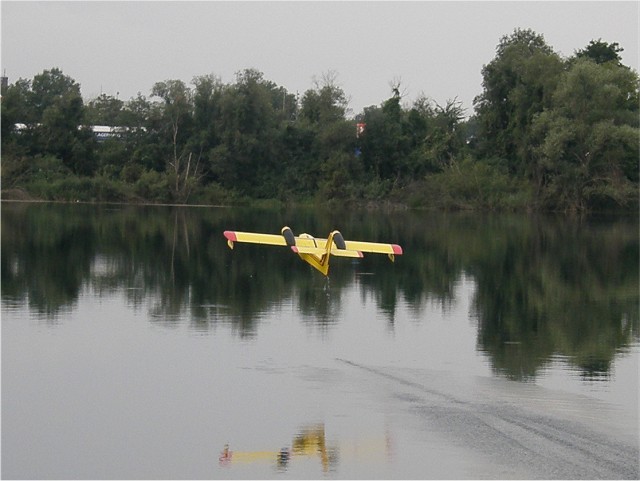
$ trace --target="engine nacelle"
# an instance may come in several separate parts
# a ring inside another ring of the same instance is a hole
[[[291,229],[287,226],[286,226],[282,228],[281,233],[283,236],[286,242],[289,247],[292,247],[296,245],[295,237]]]
[[[333,232],[333,241],[338,249],[343,250],[347,249],[346,248],[345,240],[340,232],[336,230],[336,231]]]

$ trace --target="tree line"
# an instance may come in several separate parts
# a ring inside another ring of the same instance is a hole
[[[423,95],[410,104],[403,101],[400,82],[391,85],[390,97],[376,106],[367,107],[354,118],[347,118],[348,99],[333,73],[327,73],[300,96],[266,79],[259,70],[247,69],[237,73],[235,82],[226,84],[214,75],[195,76],[189,85],[178,79],[154,83],[149,98],[141,94],[126,101],[104,94],[85,102],[77,82],[57,68],[43,71],[31,80],[20,79],[2,89],[2,195],[25,195],[43,199],[226,204],[260,200],[288,202],[332,201],[341,202],[389,202],[415,207],[470,209],[589,211],[638,207],[639,109],[639,74],[621,63],[621,46],[596,39],[567,59],[556,53],[540,34],[528,29],[518,29],[500,39],[494,58],[482,68],[482,91],[474,100],[474,114],[468,118],[456,98],[441,105]],[[119,127],[109,139],[99,141],[90,128],[96,125]]]

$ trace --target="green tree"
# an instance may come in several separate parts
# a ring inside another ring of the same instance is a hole
[[[14,132],[16,123],[21,123],[29,125],[35,124],[36,120],[36,116],[30,104],[31,84],[30,80],[20,79],[2,90],[1,119],[2,145],[4,150],[11,133]]]
[[[332,71],[323,74],[321,81],[315,80],[315,88],[307,90],[304,94],[301,103],[300,115],[304,119],[312,123],[325,125],[337,121],[344,120],[348,104],[348,100],[344,91],[337,83],[337,74]]]
[[[168,80],[154,84],[152,91],[152,96],[160,97],[163,102],[161,106],[162,131],[168,140],[169,148],[166,154],[167,162],[167,172],[170,176],[172,191],[175,200],[179,202],[186,202],[198,180],[199,172],[200,152],[193,152],[189,147],[188,141],[192,133],[193,115],[192,92],[182,80]]]
[[[62,160],[65,165],[78,175],[92,175],[96,168],[94,151],[96,147],[92,132],[87,128],[82,127],[84,118],[84,105],[79,86],[71,77],[64,75],[60,69],[53,68],[35,76],[31,83],[27,98],[28,106],[26,110],[27,116],[32,123],[33,136],[28,137],[31,155],[53,155]]]
[[[288,129],[289,133],[295,132],[298,136],[298,148],[292,153],[287,152],[288,164],[295,175],[288,179],[288,185],[307,196],[316,194],[323,199],[332,198],[345,199],[353,197],[356,193],[356,185],[361,176],[360,162],[355,156],[356,136],[354,123],[345,119],[348,102],[346,94],[337,82],[337,73],[330,71],[314,82],[314,88],[306,91],[302,97],[299,116],[294,129]]]
[[[115,97],[103,94],[88,102],[85,108],[85,124],[92,125],[122,126],[122,115],[124,102]]]
[[[388,190],[394,181],[395,183],[405,170],[404,166],[411,149],[410,137],[408,136],[405,121],[405,113],[400,103],[401,97],[398,85],[392,88],[392,96],[379,107],[371,107],[365,108],[363,119],[366,126],[360,141],[362,148],[363,162],[367,171],[376,181],[384,183],[387,187],[382,190]]]
[[[530,177],[536,176],[531,170],[530,145],[530,126],[535,115],[543,111],[549,103],[564,65],[561,59],[544,40],[543,36],[529,30],[516,29],[512,35],[502,37],[498,46],[496,57],[482,69],[483,81],[483,91],[474,101],[478,126],[478,148],[480,157],[487,159],[496,159],[506,166],[511,174]]]
[[[0,124],[1,130],[0,136],[2,156],[2,166],[1,171],[2,187],[5,189],[13,187],[25,179],[33,167],[33,163],[28,155],[28,147],[33,136],[33,129],[16,129],[16,124],[24,124],[20,127],[34,127],[29,110],[28,98],[30,91],[30,80],[20,79],[13,84],[2,88],[2,95]]]
[[[46,70],[35,76],[31,84],[30,102],[37,112],[38,119],[42,117],[47,109],[56,106],[64,96],[80,97],[80,86],[74,79],[64,74],[59,68],[53,68],[50,70]],[[73,119],[77,121],[80,119]],[[77,122],[76,126],[80,124]]]
[[[222,99],[225,87],[219,78],[211,74],[194,77],[192,83],[194,87],[192,94],[193,110],[193,131],[189,143],[190,150],[197,153],[202,159],[203,176],[208,183],[214,180],[212,165],[215,154],[215,148],[220,145],[220,122]]]
[[[436,103],[434,107],[429,109],[428,130],[422,140],[420,151],[424,158],[423,162],[426,162],[427,170],[439,172],[456,164],[466,151],[466,133],[463,125],[464,113],[461,103],[455,99],[447,101],[446,105],[442,106]]]
[[[575,53],[575,58],[588,58],[599,64],[602,64],[608,62],[613,62],[621,66],[621,56],[618,54],[624,50],[617,42],[610,44],[599,39],[597,41],[591,40],[589,44],[586,48],[579,50]]]
[[[544,201],[548,207],[558,205],[570,210],[583,211],[601,204],[626,205],[637,200],[639,144],[640,132],[638,128],[638,75],[629,69],[610,62],[600,64],[584,57],[577,60],[562,77],[549,109],[539,114],[534,123],[536,138],[534,154],[541,171],[544,190]]]
[[[278,189],[280,165],[276,148],[278,119],[273,106],[273,84],[264,80],[262,73],[254,69],[247,69],[236,74],[236,83],[225,90],[221,100],[219,123],[217,127],[219,132],[221,143],[212,153],[212,168],[217,180],[225,187],[237,190],[243,194],[261,198],[275,197]]]
[[[362,148],[365,165],[368,171],[388,188],[395,184],[410,183],[428,173],[439,172],[455,163],[457,159],[464,155],[466,148],[465,131],[462,124],[464,118],[462,106],[457,100],[449,100],[444,107],[423,96],[417,99],[409,110],[402,108],[399,86],[393,88],[393,95],[379,107],[370,107],[365,110],[364,120],[367,126],[362,141]]]
[[[134,182],[138,180],[144,171],[165,172],[166,166],[166,133],[163,129],[165,125],[162,118],[161,106],[154,102],[150,102],[143,94],[139,94],[125,103],[120,114],[120,125],[126,128],[119,139],[125,144],[127,157],[123,162],[123,168],[120,174],[121,178],[127,182]]]

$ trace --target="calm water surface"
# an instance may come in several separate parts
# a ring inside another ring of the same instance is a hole
[[[366,478],[439,479],[497,478],[638,479],[638,367],[640,355],[638,221],[634,218],[571,219],[402,212],[283,210],[103,206],[2,203],[2,477],[48,479]],[[221,232],[230,229],[278,233],[283,225],[322,237],[337,227],[347,239],[399,243],[406,252],[392,263],[384,256],[370,255],[361,260],[334,259],[328,280],[284,248],[241,245],[229,251]]]

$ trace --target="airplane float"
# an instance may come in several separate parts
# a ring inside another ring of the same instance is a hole
[[[400,245],[394,244],[354,241],[346,241],[340,232],[335,230],[330,233],[327,239],[315,238],[308,234],[304,233],[299,236],[295,236],[290,228],[286,226],[281,229],[281,235],[234,231],[225,231],[224,235],[227,239],[228,246],[233,249],[235,242],[285,246],[290,247],[292,251],[298,254],[300,258],[328,277],[330,256],[363,258],[363,252],[383,254],[387,254],[393,263],[395,256],[404,253]]]

